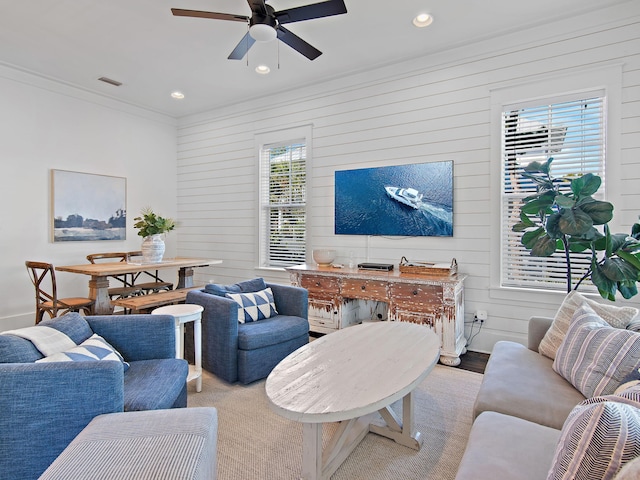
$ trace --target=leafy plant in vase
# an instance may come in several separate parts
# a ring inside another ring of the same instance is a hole
[[[596,193],[602,182],[600,177],[592,174],[555,178],[550,175],[550,168],[553,158],[549,158],[545,163],[531,162],[524,170],[522,175],[536,185],[536,194],[523,199],[520,214],[520,222],[513,226],[513,231],[524,232],[521,241],[523,245],[533,256],[548,257],[558,251],[563,252],[566,262],[567,293],[578,288],[585,279],[590,278],[603,299],[615,301],[616,292],[620,292],[626,300],[638,294],[637,283],[640,279],[640,222],[633,225],[630,234],[611,234],[608,224],[612,219],[614,207],[611,203],[594,199],[592,195]],[[572,287],[571,252],[586,252],[591,254],[590,266]]]
[[[165,248],[164,238],[166,233],[174,229],[176,225],[175,221],[170,218],[166,218],[156,215],[150,207],[146,207],[141,210],[141,216],[135,217],[134,227],[138,229],[138,235],[144,238],[141,247],[142,253],[145,263],[157,263],[161,262],[164,254]]]

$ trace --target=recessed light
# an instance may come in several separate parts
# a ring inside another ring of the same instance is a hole
[[[255,68],[256,72],[263,75],[270,73],[270,69],[268,66],[264,65],[260,65]]]
[[[175,99],[184,99],[184,97],[185,97],[183,93],[179,91],[175,91],[171,93],[171,97]]]
[[[433,22],[433,17],[427,13],[423,13],[418,15],[413,19],[413,23],[415,26],[420,28],[428,26]]]

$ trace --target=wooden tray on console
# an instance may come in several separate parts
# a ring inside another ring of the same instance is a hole
[[[451,276],[457,274],[458,267],[456,259],[453,258],[450,265],[445,263],[421,262],[409,262],[406,257],[403,256],[400,261],[399,266],[400,273],[408,273],[435,276]]]

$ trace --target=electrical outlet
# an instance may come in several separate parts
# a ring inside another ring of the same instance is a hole
[[[475,315],[475,319],[482,322],[486,321],[488,317],[487,311],[479,310],[477,310]]]

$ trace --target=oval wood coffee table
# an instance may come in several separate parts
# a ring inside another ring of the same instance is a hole
[[[419,450],[422,443],[421,434],[414,429],[413,404],[412,391],[433,369],[439,357],[440,340],[436,334],[424,326],[402,322],[372,322],[346,328],[319,338],[292,353],[276,366],[266,380],[266,390],[272,409],[283,417],[303,423],[303,444],[302,479],[328,479],[369,431],[389,438],[405,446]],[[322,443],[322,426],[328,422],[341,422],[323,452]],[[403,398],[402,419],[388,406]],[[383,423],[375,413],[380,413]]]

